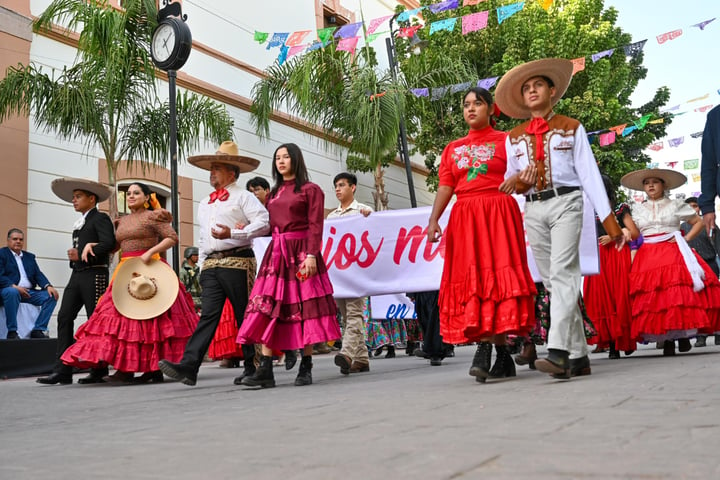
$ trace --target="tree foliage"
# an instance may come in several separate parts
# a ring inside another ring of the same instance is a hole
[[[555,0],[549,10],[545,11],[538,2],[526,1],[524,9],[498,25],[494,10],[507,2],[488,0],[475,6],[469,6],[434,14],[427,9],[423,10],[425,24],[451,17],[458,17],[483,10],[490,10],[487,28],[462,36],[457,25],[453,32],[440,31],[428,36],[428,27],[419,31],[429,43],[419,58],[411,56],[401,57],[401,68],[412,87],[431,87],[444,85],[416,80],[419,62],[431,63],[442,57],[456,58],[469,66],[470,74],[457,79],[457,83],[502,75],[516,65],[539,58],[556,57],[571,59],[588,56],[585,69],[575,75],[567,92],[555,108],[556,112],[576,118],[584,124],[588,132],[632,122],[645,114],[653,114],[653,118],[665,117],[665,124],[650,124],[626,137],[621,137],[612,145],[600,148],[596,139],[592,144],[600,169],[616,181],[625,173],[643,167],[649,158],[641,151],[656,139],[664,136],[666,127],[670,122],[670,114],[661,115],[658,110],[669,100],[669,90],[665,87],[658,89],[653,98],[639,108],[630,108],[630,97],[641,79],[645,78],[647,71],[642,65],[643,53],[627,58],[622,47],[633,42],[632,36],[615,25],[618,13],[613,7],[605,9],[603,0]],[[427,183],[432,190],[437,186],[437,164],[442,150],[447,143],[465,134],[467,130],[463,120],[461,104],[462,91],[434,100],[408,95],[409,134],[413,137],[415,150],[426,157],[426,165],[432,171]],[[498,125],[498,129],[509,130],[520,122],[503,116]],[[593,63],[589,55],[614,48],[614,53]],[[422,0],[423,6],[436,2]],[[406,41],[401,47],[409,47]]]
[[[70,32],[79,31],[77,56],[73,65],[48,73],[34,64],[10,67],[0,85],[0,122],[12,114],[32,115],[37,127],[65,138],[82,141],[88,150],[96,146],[101,149],[107,163],[111,184],[115,185],[118,166],[122,160],[139,161],[145,166],[151,163],[165,165],[169,155],[169,105],[159,100],[156,90],[155,69],[149,54],[149,44],[156,21],[157,10],[155,0],[128,0],[123,2],[124,9],[113,8],[107,1],[54,0],[33,23],[34,30],[39,31],[62,25]],[[178,153],[181,159],[192,149],[198,148],[201,136],[218,144],[232,137],[233,122],[224,107],[206,98],[182,92],[177,99]],[[111,214],[116,214],[116,201],[110,201]]]

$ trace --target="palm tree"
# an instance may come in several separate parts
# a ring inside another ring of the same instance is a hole
[[[104,1],[70,0],[55,0],[33,23],[34,32],[49,29],[55,24],[64,25],[68,36],[79,29],[78,50],[75,63],[49,75],[33,63],[9,68],[0,84],[0,122],[14,114],[27,115],[32,114],[37,127],[67,139],[83,141],[88,152],[96,145],[102,150],[108,168],[110,185],[115,186],[118,167],[123,160],[140,161],[143,168],[149,164],[165,165],[169,155],[169,106],[157,98],[155,69],[149,55],[149,42],[156,23],[157,10],[155,0],[128,0],[123,2],[124,9],[115,9]],[[206,98],[187,93],[179,93],[177,103],[179,158],[184,157],[189,150],[199,148],[201,135],[217,144],[232,138],[233,122],[223,106]],[[114,195],[110,202],[111,216],[117,215],[117,203]]]

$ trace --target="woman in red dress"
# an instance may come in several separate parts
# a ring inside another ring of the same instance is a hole
[[[493,114],[499,113],[489,92],[476,86],[465,94],[463,106],[464,118],[470,129],[468,135],[452,142],[444,149],[439,170],[439,186],[427,229],[429,242],[437,242],[443,234],[438,222],[454,193],[458,198],[452,209],[445,236],[445,260],[440,289],[440,331],[444,342],[452,344],[479,342],[469,373],[482,383],[489,377],[494,378],[515,376],[514,363],[506,343],[506,334],[526,335],[534,326],[534,297],[536,289],[528,268],[524,229],[521,215],[516,199],[499,190],[506,170],[505,133],[494,129]],[[497,352],[496,363],[490,368],[493,343]]]
[[[120,313],[113,302],[114,279],[122,264],[129,259],[138,257],[146,264],[155,261],[161,261],[159,254],[177,244],[178,237],[171,225],[172,216],[167,210],[162,209],[147,185],[136,181],[129,186],[126,197],[131,214],[119,218],[116,222],[116,239],[123,256],[114,273],[110,285],[99,301],[92,315],[76,332],[76,342],[65,351],[61,358],[65,364],[82,368],[93,368],[111,364],[117,371],[104,380],[116,383],[138,383],[163,382],[163,376],[158,367],[158,360],[166,358],[176,362],[181,359],[186,343],[192,334],[199,319],[191,297],[177,277],[179,288],[174,303],[165,311],[156,317],[144,319],[128,318]],[[82,256],[92,255],[92,244],[88,244]],[[134,379],[134,372],[146,372],[141,376]]]
[[[278,147],[274,154],[273,175],[275,182],[267,204],[272,232],[272,238],[259,268],[237,341],[243,344],[263,343],[260,364],[254,376],[242,378],[241,385],[266,388],[275,386],[272,368],[272,351],[302,349],[303,353],[295,386],[311,385],[312,354],[313,344],[340,339],[341,333],[336,316],[337,310],[333,296],[333,291],[321,253],[324,211],[324,194],[320,187],[309,180],[302,152],[296,144],[288,143]]]

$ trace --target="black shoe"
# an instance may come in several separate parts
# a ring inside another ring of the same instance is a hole
[[[665,340],[663,344],[663,356],[674,356],[675,354],[675,342],[672,340]]]
[[[419,347],[418,346],[417,342],[408,342],[405,350],[405,354],[409,356],[413,356],[414,352],[414,350]]]
[[[447,344],[443,343],[443,348],[442,346],[443,353],[443,357],[446,358],[451,358],[455,356],[454,349],[454,345],[452,344]]]
[[[441,366],[442,364],[442,359],[438,356],[432,356],[430,359],[430,365],[433,366]]]
[[[616,350],[614,342],[610,342],[608,358],[611,359],[619,359],[620,357],[620,351]]]
[[[569,355],[567,351],[555,349],[548,349],[548,356],[543,359],[539,359],[534,362],[537,370],[542,372],[551,374],[554,378],[563,379],[567,379],[571,378]]]
[[[692,347],[690,340],[687,338],[682,338],[678,340],[678,351],[682,353],[684,353],[690,351]]]
[[[715,336],[714,334],[714,345],[720,345],[720,335],[716,334]]]
[[[312,376],[311,371],[313,366],[312,361],[312,356],[303,356],[300,363],[299,372],[295,380],[294,385],[299,386],[312,385]]]
[[[476,377],[480,383],[484,383],[489,374],[492,351],[492,344],[488,342],[479,342],[476,352],[472,361],[471,367],[469,371],[469,375]]]
[[[19,339],[19,335],[18,335],[17,331],[8,331],[6,339],[7,338],[8,340]]]
[[[696,348],[699,347],[706,347],[706,336],[702,335],[704,336],[697,336],[696,341],[694,345]]]
[[[515,365],[508,346],[506,345],[496,345],[495,347],[497,354],[495,363],[489,371],[489,378],[499,378],[516,377],[516,372]]]
[[[63,385],[72,384],[72,375],[63,374],[57,373],[52,373],[51,375],[44,377],[37,378],[36,381],[37,383],[49,385],[61,384]]]
[[[534,343],[525,343],[520,354],[516,355],[514,360],[516,364],[520,366],[524,365],[528,365],[530,369],[535,370],[535,361],[538,359],[537,354],[536,347]]]
[[[173,363],[166,360],[160,360],[158,363],[159,368],[162,372],[162,373],[171,378],[177,380],[186,385],[191,386],[196,385],[197,379],[197,372],[193,368],[181,363]]]
[[[141,375],[133,379],[133,383],[136,384],[160,383],[164,382],[164,377],[162,371],[158,370],[154,371],[145,372]]]
[[[430,357],[421,347],[417,347],[414,351],[413,354],[414,356],[427,359],[427,358],[431,358]]]
[[[570,365],[570,374],[572,377],[579,376],[585,376],[591,374],[591,369],[589,359],[587,355],[576,359],[572,359],[569,361]],[[559,378],[563,379],[566,377],[553,375],[555,378]]]
[[[260,364],[254,375],[242,378],[241,383],[243,386],[267,388],[271,388],[275,387],[275,384],[273,372],[272,357],[263,355],[260,358]]]
[[[48,338],[44,331],[40,330],[32,330],[30,334],[30,338],[39,339],[43,339]]]
[[[383,347],[382,346],[378,348],[377,348],[373,354],[374,357],[378,357],[379,356],[382,354]]]
[[[89,384],[106,383],[103,377],[108,376],[109,372],[107,368],[102,368],[100,369],[93,369],[88,376],[79,379],[77,384]]]
[[[394,346],[390,345],[386,348],[388,349],[386,354],[385,357],[386,358],[394,358],[396,357],[395,348]]]
[[[286,350],[288,351],[284,351],[285,355],[285,368],[286,370],[290,370],[294,367],[297,362],[297,354],[295,350]]]

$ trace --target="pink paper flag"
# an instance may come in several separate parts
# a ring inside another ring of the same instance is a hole
[[[336,50],[345,51],[352,53],[355,51],[358,41],[360,37],[354,37],[350,38],[345,38],[340,40],[337,45]]]
[[[487,26],[489,11],[480,12],[468,15],[462,17],[462,34],[464,35],[468,33],[486,28]]]
[[[615,142],[616,138],[616,135],[614,131],[609,132],[605,133],[599,135],[599,142],[600,146],[606,146],[611,144]]]
[[[679,30],[676,30],[659,35],[656,38],[659,44],[662,44],[666,42],[674,39],[682,35],[682,29],[677,29]]]
[[[299,54],[307,48],[307,45],[297,45],[290,47],[287,56],[288,59],[295,55]]]
[[[378,27],[394,16],[392,15],[387,15],[389,16],[385,16],[377,18],[371,20],[366,30],[366,35],[370,35],[376,31]]]
[[[666,162],[666,164],[670,169],[674,169],[675,167],[679,162],[677,161],[669,161],[671,162]]]
[[[577,73],[585,69],[585,57],[578,57],[580,58],[572,59],[573,66],[573,70],[572,74],[573,76]]]
[[[310,33],[310,30],[303,31],[297,31],[292,33],[285,42],[285,45],[292,47],[293,46],[300,45],[303,41],[306,36]]]
[[[487,0],[464,0],[463,2],[463,6],[469,6],[476,5],[481,2]]]
[[[703,113],[711,109],[714,105],[710,104],[711,105],[706,105],[702,107],[696,108],[694,111],[696,112]]]
[[[660,142],[656,142],[652,144],[650,144],[647,148],[654,151],[658,151],[663,149],[663,143],[661,140]]]

